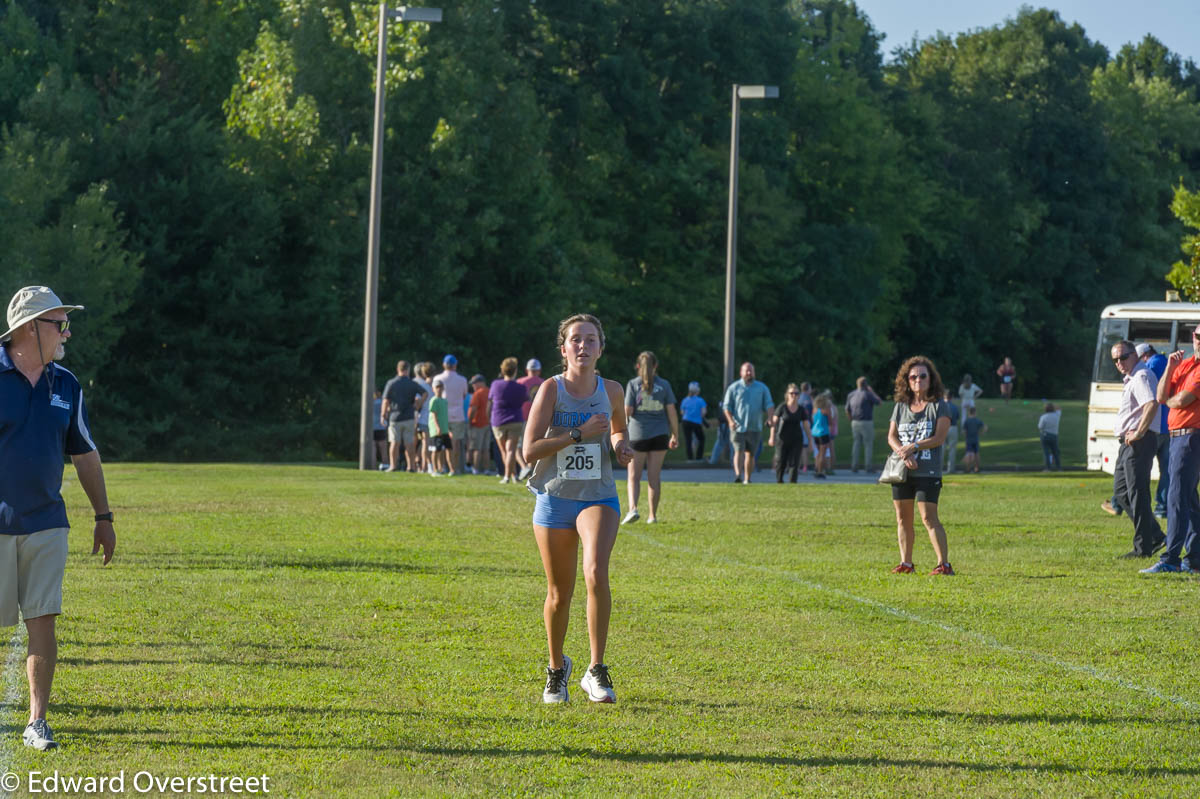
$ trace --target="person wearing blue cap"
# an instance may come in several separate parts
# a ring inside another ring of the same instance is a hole
[[[704,428],[706,422],[707,406],[705,401],[700,395],[701,388],[699,382],[693,381],[688,384],[688,395],[680,403],[680,409],[687,456],[689,461],[698,461],[703,459],[706,442]]]
[[[453,440],[453,449],[451,455],[451,471],[460,474],[464,473],[464,443],[467,439],[468,426],[465,408],[469,387],[467,379],[457,372],[458,360],[453,354],[446,354],[443,359],[443,371],[433,379],[441,381],[444,387],[444,395],[448,405],[448,415],[450,434]]]

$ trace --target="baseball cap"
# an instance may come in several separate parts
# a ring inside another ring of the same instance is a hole
[[[542,365],[538,359],[534,358],[528,360],[525,366],[526,370],[542,370]]]
[[[451,354],[446,354],[443,359],[443,364],[450,365],[457,365],[457,360],[455,356]]]
[[[693,391],[700,392],[700,385],[697,381],[693,381],[688,384],[688,390]]]
[[[480,383],[486,383],[486,380],[482,374],[476,374],[470,378],[469,384]]]
[[[1143,356],[1154,351],[1154,348],[1149,344],[1144,342],[1137,345],[1135,349],[1136,353],[1139,357]]]
[[[47,312],[59,309],[82,310],[84,306],[64,304],[52,290],[44,286],[29,286],[16,291],[8,306],[7,313],[8,330],[0,337],[0,341],[8,341],[16,329]]]
[[[435,388],[440,386],[444,386],[444,379],[440,376],[438,376],[433,379],[431,386]]]

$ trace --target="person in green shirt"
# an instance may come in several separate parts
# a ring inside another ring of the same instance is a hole
[[[435,475],[446,474],[457,476],[449,454],[454,444],[450,430],[448,402],[445,397],[445,388],[442,380],[435,378],[432,385],[435,397],[430,401],[429,426],[429,450],[432,454]]]

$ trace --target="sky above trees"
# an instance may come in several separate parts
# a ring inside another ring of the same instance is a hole
[[[1140,42],[1147,33],[1152,35],[1175,53],[1200,63],[1200,3],[1195,0],[1145,0],[1132,4],[1125,0],[1061,0],[1046,5],[1058,11],[1065,22],[1079,22],[1090,38],[1103,44],[1114,54],[1125,44]],[[858,4],[879,31],[886,34],[883,50],[886,56],[897,46],[906,46],[916,34],[921,39],[930,38],[939,31],[951,35],[979,28],[999,25],[1016,16],[1023,3],[1019,0],[870,0],[861,0]]]

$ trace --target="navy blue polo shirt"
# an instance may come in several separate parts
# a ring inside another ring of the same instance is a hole
[[[61,491],[65,455],[81,455],[96,449],[91,437],[80,384],[70,371],[55,363],[49,365],[49,385],[45,369],[34,387],[10,360],[7,346],[0,346],[0,534],[20,535],[69,526]]]

